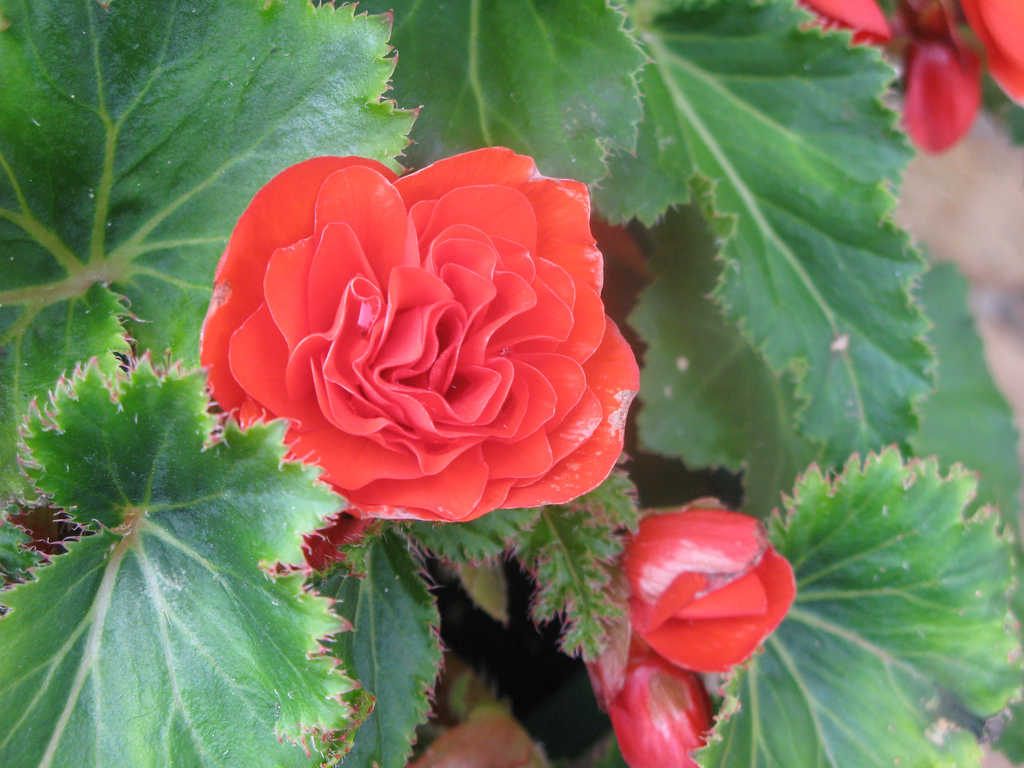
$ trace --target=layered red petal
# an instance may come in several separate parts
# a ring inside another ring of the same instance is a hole
[[[621,454],[628,408],[639,386],[639,371],[631,349],[615,326],[608,321],[601,345],[583,365],[587,378],[588,389],[596,398],[601,409],[601,419],[593,425],[593,412],[584,411],[575,419],[567,418],[551,432],[552,444],[557,440],[579,445],[559,461],[541,479],[511,489],[503,506],[511,508],[564,503],[596,487],[607,477]]]
[[[795,583],[791,565],[770,547],[752,572],[762,585],[766,600],[763,613],[736,615],[725,615],[715,618],[671,618],[650,632],[638,632],[641,636],[658,654],[683,668],[699,672],[723,672],[747,659],[761,643],[784,619],[795,595]]]
[[[971,27],[985,46],[989,72],[1009,96],[1020,104],[1024,105],[1024,4],[1016,0],[961,0],[961,5]]]
[[[356,157],[319,157],[291,166],[274,177],[256,194],[237,223],[215,273],[214,297],[204,323],[200,341],[200,360],[209,370],[209,382],[213,395],[226,411],[239,407],[245,395],[231,375],[227,360],[231,335],[263,302],[262,284],[270,258],[277,249],[287,247],[312,234],[316,199],[322,182],[335,171],[352,166],[370,167],[386,178],[396,178],[394,173],[378,162]]]
[[[638,387],[638,369],[629,347],[605,316],[598,294],[601,262],[588,228],[589,204],[583,185],[539,177],[531,160],[498,148],[452,158],[400,179],[378,163],[356,159],[321,159],[291,168],[271,181],[244,213],[218,269],[218,284],[204,330],[203,362],[211,367],[211,388],[223,407],[245,419],[284,417],[292,421],[287,437],[292,456],[321,465],[327,481],[370,514],[450,520],[470,519],[497,507],[566,501],[596,486],[609,473],[621,450],[625,409]]]
[[[888,42],[892,35],[888,21],[875,0],[802,0],[802,3],[827,19],[864,35],[863,40],[878,43]]]
[[[637,533],[630,541],[623,558],[623,567],[632,589],[634,600],[653,603],[666,599],[670,586],[684,573],[701,573],[712,584],[717,581],[721,584],[747,572],[760,560],[768,545],[762,525],[756,518],[727,510],[695,508],[677,512],[649,515],[642,520]],[[680,604],[673,607],[672,612],[681,608]]]

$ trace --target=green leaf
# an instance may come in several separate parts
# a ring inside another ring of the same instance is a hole
[[[1019,508],[1020,470],[1016,450],[1018,436],[1009,407],[992,380],[967,302],[968,284],[952,264],[937,264],[925,275],[920,288],[920,295],[928,316],[936,326],[928,336],[938,355],[937,387],[921,408],[921,431],[910,440],[918,456],[937,455],[945,467],[957,462],[979,472],[978,502],[998,506],[1004,518],[1016,527]]]
[[[879,100],[893,72],[868,45],[850,48],[847,35],[825,33],[809,24],[810,17],[787,0],[738,0],[734,2],[692,3],[664,15],[647,14],[644,3],[633,9],[637,31],[653,60],[641,76],[646,111],[635,156],[623,152],[611,160],[611,174],[596,192],[597,206],[614,221],[638,216],[649,224],[672,205],[690,200],[694,181],[713,187],[716,213],[736,217],[736,230],[721,253],[725,264],[715,295],[729,321],[741,328],[777,375],[784,375],[795,384],[805,435],[825,443],[825,456],[835,465],[851,453],[904,442],[916,425],[912,404],[928,389],[929,353],[921,338],[926,325],[907,290],[923,263],[891,221],[893,198],[888,189],[911,155],[905,140],[893,127],[896,118]]]
[[[161,356],[168,347],[189,365],[197,361],[199,329],[211,296],[213,272],[239,214],[257,190],[279,170],[313,155],[354,154],[383,159],[400,152],[413,117],[380,100],[395,61],[387,58],[388,18],[354,16],[354,6],[318,8],[299,2],[170,3],[0,0],[0,13],[9,25],[0,34],[0,239],[6,255],[0,301],[0,497],[14,485],[14,432],[30,398],[43,395],[62,373],[96,355],[108,374],[117,364],[110,351],[128,351],[117,317],[126,311],[114,295],[125,295],[135,318],[130,328],[140,347]]]
[[[508,603],[508,585],[503,563],[499,561],[491,561],[479,565],[469,564],[458,564],[454,570],[459,583],[475,605],[496,621],[507,626],[509,622]]]
[[[598,487],[571,503],[569,507],[581,507],[603,523],[618,529],[624,528],[634,533],[638,530],[639,522],[638,496],[636,487],[626,472],[616,468]]]
[[[994,747],[1009,759],[1015,766],[1024,762],[1024,727],[1021,726],[1024,719],[1024,701],[1016,701],[1009,706],[1009,721],[1005,724],[1005,728],[994,742]]]
[[[439,557],[454,563],[468,563],[473,564],[498,557],[514,546],[533,525],[539,513],[539,509],[498,509],[471,521],[462,523],[438,523],[419,521],[408,524],[407,532],[417,544]]]
[[[84,287],[84,293],[55,303],[29,302],[20,306],[3,301],[4,291],[0,292],[0,353],[0,500],[12,495],[22,498],[34,497],[30,484],[18,466],[17,429],[32,398],[42,399],[63,373],[73,371],[77,363],[95,357],[104,374],[113,375],[118,368],[118,360],[112,353],[129,353],[129,346],[119,319],[125,310],[117,297],[101,284]],[[4,240],[4,220],[0,211],[0,243]],[[0,180],[0,195],[4,189]]]
[[[736,673],[725,691],[742,705],[717,727],[716,741],[700,754],[701,766],[864,768],[868,766],[918,768],[979,766],[980,753],[975,736],[961,726],[978,727],[981,718],[999,711],[1020,686],[1019,639],[1010,629],[1006,592],[1011,580],[1010,545],[997,534],[996,519],[988,510],[969,513],[975,482],[961,467],[942,477],[934,460],[903,463],[897,451],[892,450],[852,463],[833,481],[813,467],[797,485],[786,523],[774,518],[771,534],[774,545],[794,566],[799,591],[788,617],[750,664]]]
[[[529,535],[521,544],[517,556],[527,569],[533,573],[539,587],[530,612],[535,622],[546,623],[564,615],[567,627],[561,641],[564,652],[570,655],[581,653],[588,659],[595,659],[605,647],[605,620],[616,617],[621,611],[608,596],[611,586],[611,577],[607,567],[621,553],[622,543],[607,526],[595,525],[585,510],[572,511],[555,506],[542,508],[540,517]]]
[[[389,0],[363,0],[358,7],[373,12],[395,11],[393,41],[401,61],[395,84],[396,98],[403,104],[423,104],[407,154],[413,167],[421,167],[443,157],[484,146],[503,145],[534,158],[543,174],[594,182],[607,174],[605,156],[611,146],[633,150],[641,108],[635,76],[646,58],[623,29],[624,15],[603,0],[454,0],[445,3],[427,2],[397,5]]]
[[[1016,144],[1024,144],[1024,109],[1014,103],[1007,107],[1005,117],[1006,123],[1011,140]]]
[[[427,716],[430,695],[441,663],[439,632],[440,620],[434,600],[420,574],[420,565],[410,553],[406,541],[392,532],[366,542],[363,577],[348,575],[341,568],[318,587],[318,592],[336,599],[335,610],[353,626],[351,631],[335,636],[332,649],[338,657],[352,660],[357,675],[365,689],[375,697],[376,703],[369,717],[356,733],[354,745],[341,764],[361,768],[377,765],[381,768],[402,768],[411,752],[416,728]]]
[[[538,586],[531,610],[532,619],[539,624],[564,616],[565,625],[561,643],[563,651],[570,655],[582,654],[588,660],[596,658],[605,646],[611,621],[622,615],[621,603],[613,596],[612,577],[609,568],[619,558],[623,545],[619,531],[625,528],[636,529],[638,515],[635,494],[631,484],[616,472],[595,490],[577,499],[569,506],[549,506],[540,508],[539,517],[519,544],[515,556],[533,574]]]
[[[671,210],[664,221],[654,229],[656,249],[649,263],[656,279],[642,294],[629,320],[648,346],[641,382],[638,428],[641,441],[648,449],[683,459],[689,467],[724,466],[735,472],[743,470],[744,512],[762,517],[780,504],[782,492],[790,490],[798,472],[820,456],[821,447],[796,432],[797,404],[789,382],[773,374],[737,328],[723,318],[720,308],[708,297],[722,268],[713,258],[717,252],[715,233],[696,205]],[[725,222],[713,223],[721,230]]]
[[[1015,144],[1024,144],[1024,108],[1014,102],[991,77],[982,77],[982,108],[1002,123],[1011,142]]]
[[[0,510],[0,590],[10,584],[25,581],[28,577],[29,568],[38,565],[42,559],[39,553],[27,548],[32,539],[19,528],[6,520],[6,516]]]
[[[46,766],[53,768],[163,768],[167,765],[313,767],[334,751],[335,732],[351,729],[361,694],[325,654],[317,639],[341,629],[324,600],[304,592],[299,574],[273,579],[259,565],[301,561],[300,536],[338,508],[341,500],[315,481],[316,470],[283,462],[283,424],[258,425],[243,433],[230,421],[216,440],[211,433],[217,422],[206,412],[203,374],[157,373],[144,359],[129,377],[110,382],[92,365],[56,391],[51,410],[31,417],[25,436],[30,474],[76,521],[97,532],[66,544],[68,552],[35,571],[36,579],[2,594],[11,610],[0,622],[0,763],[7,768]],[[300,739],[313,753],[291,743]]]

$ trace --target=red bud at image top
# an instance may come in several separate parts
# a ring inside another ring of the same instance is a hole
[[[956,37],[917,40],[908,46],[906,57],[906,78],[904,112],[904,125],[915,145],[928,152],[937,153],[948,149],[962,139],[971,128],[981,103],[981,61],[975,53],[961,44]]]
[[[630,616],[635,632],[665,658],[682,667],[699,672],[723,672],[748,658],[767,635],[782,622],[796,593],[792,566],[770,546],[761,522],[751,517],[722,509],[688,508],[645,517],[623,554],[623,568],[631,586]]]

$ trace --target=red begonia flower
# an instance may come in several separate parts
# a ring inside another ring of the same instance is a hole
[[[214,399],[244,424],[277,416],[291,421],[286,437],[292,456],[321,465],[326,479],[366,515],[466,521],[496,508],[562,503],[592,489],[606,477],[621,453],[626,410],[640,383],[635,358],[601,304],[602,261],[589,228],[590,201],[584,184],[540,176],[532,160],[499,147],[456,156],[400,178],[380,163],[360,158],[315,158],[284,170],[259,191],[239,220],[216,272],[214,296],[204,326],[200,349]]]
[[[621,688],[607,708],[623,758],[631,768],[697,768],[697,764],[689,754],[706,743],[705,734],[711,728],[711,703],[703,684],[697,675],[667,662],[649,651],[631,653]]]
[[[818,14],[825,22],[831,22],[854,31],[854,42],[885,43],[891,39],[892,34],[888,21],[875,0],[801,0],[803,4]]]
[[[971,27],[985,46],[989,72],[1007,94],[1018,103],[1024,105],[1024,4],[1019,0],[961,0],[961,5]]]
[[[958,142],[970,129],[981,103],[981,61],[975,53],[953,39],[923,39],[911,43],[907,50],[905,83],[904,122],[908,133],[916,145],[929,152],[941,152]]]
[[[763,640],[785,617],[796,591],[791,565],[770,546],[759,520],[722,509],[685,508],[677,511],[645,517],[623,555],[623,568],[631,587],[630,616],[636,633],[663,657],[682,667],[699,672],[723,672],[748,658]]]

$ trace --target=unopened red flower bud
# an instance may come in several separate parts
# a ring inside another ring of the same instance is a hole
[[[759,520],[723,509],[686,508],[644,518],[624,553],[623,568],[631,587],[630,616],[635,631],[661,656],[686,669],[702,672],[722,672],[747,659],[784,618],[796,593],[792,566],[771,547]]]
[[[908,133],[916,145],[929,152],[942,152],[957,143],[970,129],[981,103],[981,60],[954,37],[915,41],[907,48],[904,123]]]
[[[627,666],[622,688],[611,702],[608,710],[622,755],[631,768],[697,768],[697,764],[689,754],[705,744],[705,734],[711,726],[711,703],[702,682],[697,675],[670,664],[653,653],[639,656],[633,654]]]

